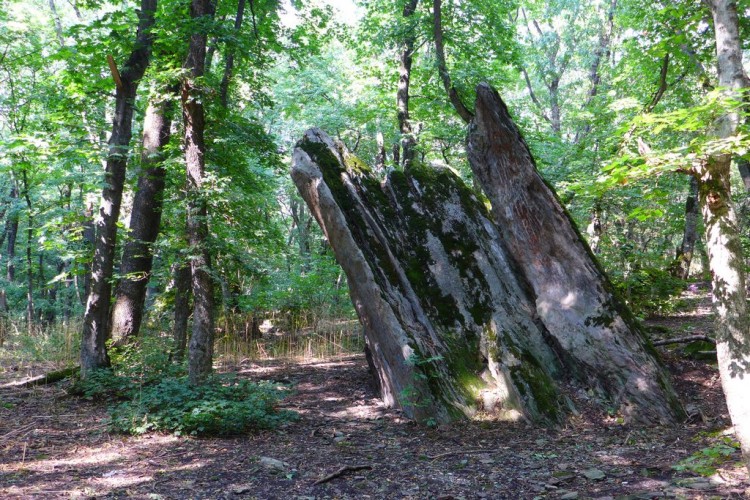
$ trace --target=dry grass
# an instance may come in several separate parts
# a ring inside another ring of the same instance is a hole
[[[292,362],[329,359],[364,351],[364,338],[358,321],[347,319],[317,319],[314,324],[293,332],[281,331],[266,325],[261,338],[248,340],[247,321],[239,317],[227,322],[222,320],[222,326],[237,325],[229,330],[223,327],[215,343],[215,362],[225,368],[238,366],[244,362],[262,360],[279,360]],[[41,368],[57,369],[78,364],[80,352],[80,335],[82,324],[80,319],[66,323],[57,323],[46,327],[36,326],[32,334],[28,333],[25,323],[15,323],[3,318],[0,327],[0,370],[23,371],[27,368],[37,370]],[[148,333],[167,338],[172,334],[168,331],[152,331]]]
[[[271,359],[293,362],[329,359],[364,351],[364,338],[358,320],[342,320],[330,319],[317,321],[315,327],[308,327],[295,332],[266,331],[260,339],[245,340],[239,335],[225,335],[217,340],[215,346],[215,357],[222,366],[238,366],[245,362]]]

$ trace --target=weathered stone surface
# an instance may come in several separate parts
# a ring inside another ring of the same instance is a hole
[[[326,235],[348,278],[351,297],[364,328],[370,359],[377,372],[385,404],[399,406],[411,417],[447,421],[483,410],[505,417],[557,422],[571,402],[560,392],[566,381],[595,391],[603,408],[616,407],[632,421],[668,423],[680,418],[683,411],[655,354],[628,311],[617,300],[608,281],[551,188],[539,176],[530,152],[496,92],[487,86],[478,87],[476,115],[470,129],[468,148],[471,165],[492,205],[491,213],[450,169],[414,165],[404,171],[391,171],[383,182],[318,129],[309,130],[295,148],[292,178]]]
[[[295,148],[292,178],[323,230],[348,278],[351,297],[364,328],[372,359],[378,371],[384,402],[403,408],[409,416],[446,421],[471,414],[480,409],[511,418],[527,418],[539,421],[559,421],[564,403],[555,382],[562,374],[557,356],[547,341],[548,333],[537,317],[529,291],[507,258],[500,235],[485,208],[455,174],[447,169],[415,166],[406,172],[394,171],[381,183],[369,170],[318,129],[309,130]]]
[[[561,350],[566,370],[620,410],[630,420],[654,423],[670,423],[683,416],[683,412],[665,372],[660,365],[653,350],[626,309],[619,302],[608,281],[554,192],[539,175],[529,149],[496,91],[483,83],[477,88],[476,115],[470,127],[467,149],[472,169],[492,205],[492,218],[502,233],[502,240],[518,265],[522,275],[532,287],[539,316]]]

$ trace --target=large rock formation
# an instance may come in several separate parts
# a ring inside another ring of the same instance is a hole
[[[610,283],[554,192],[539,175],[529,149],[496,91],[486,84],[477,87],[476,114],[470,126],[467,150],[472,169],[491,204],[493,220],[501,230],[504,244],[533,290],[537,312],[564,356],[566,370],[631,420],[667,423],[682,415],[682,410],[666,374],[632,316],[614,294]]]
[[[386,403],[401,406],[408,415],[424,420],[448,421],[482,409],[517,418],[523,415],[535,420],[558,420],[563,402],[554,380],[561,375],[558,358],[545,339],[548,334],[536,317],[528,287],[519,281],[511,263],[507,259],[499,234],[483,205],[451,170],[415,166],[407,172],[393,171],[382,184],[369,170],[318,129],[309,130],[295,148],[292,177],[326,235],[348,278],[351,297],[361,320]]]
[[[579,240],[569,251],[541,242],[531,221],[545,220],[549,211],[556,215],[553,223],[576,234],[554,194],[524,210],[523,204],[509,205],[509,219],[499,219],[496,209],[491,213],[450,169],[416,165],[406,171],[392,171],[382,182],[365,166],[318,129],[309,130],[295,148],[292,178],[323,230],[348,278],[351,297],[363,326],[385,403],[398,406],[415,419],[443,422],[485,411],[502,417],[547,422],[559,422],[573,402],[565,395],[569,382],[583,389],[596,388],[603,403],[621,408],[625,416],[658,422],[672,421],[680,411],[667,380],[637,330],[622,316],[603,276],[594,286],[607,299],[592,311],[578,308],[578,288],[587,288],[588,282],[578,280],[570,296],[556,289],[544,290],[544,283],[526,269],[530,260],[567,280],[556,255],[583,252],[572,264],[584,263],[598,270]],[[512,127],[514,141],[500,137],[499,153],[491,145],[497,134],[482,142],[483,133],[494,125],[478,123],[489,115],[483,111],[472,129],[472,161],[479,165],[510,147],[524,148],[511,154],[511,161],[526,161],[518,169],[534,165],[520,136]],[[538,199],[539,185],[519,183],[513,189],[534,191],[517,198]],[[502,207],[495,196],[490,190],[493,207]],[[525,243],[513,235],[530,234]],[[490,188],[489,175],[479,178]],[[562,332],[572,328],[568,338]]]

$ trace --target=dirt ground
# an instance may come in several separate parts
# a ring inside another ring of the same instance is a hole
[[[227,439],[200,439],[162,435],[130,437],[108,433],[105,407],[67,395],[67,382],[22,391],[8,384],[23,375],[5,366],[0,377],[0,498],[198,498],[361,499],[590,498],[750,498],[750,481],[735,452],[710,478],[672,468],[676,463],[713,444],[729,424],[716,369],[708,362],[688,359],[676,352],[660,348],[691,419],[673,428],[635,428],[585,410],[560,429],[541,429],[524,425],[482,420],[431,429],[412,423],[393,410],[384,409],[371,384],[363,356],[294,364],[269,362],[244,364],[238,371],[250,378],[293,382],[296,393],[283,401],[283,407],[297,411],[301,419],[275,431]],[[690,315],[650,321],[659,332],[656,337],[709,333],[710,322],[700,309]]]

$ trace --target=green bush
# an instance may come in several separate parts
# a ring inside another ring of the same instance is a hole
[[[287,392],[284,388],[268,382],[258,383],[225,375],[215,375],[199,386],[190,385],[183,366],[171,363],[164,345],[157,339],[146,339],[140,345],[126,348],[112,356],[113,368],[94,371],[73,386],[72,392],[88,399],[112,401],[109,424],[112,431],[136,435],[151,431],[157,431],[196,435],[229,435],[246,433],[255,430],[272,428],[295,417],[295,413],[277,410],[277,403]]]
[[[140,434],[150,431],[166,431],[178,434],[205,435],[232,435],[245,433],[256,430],[272,428],[296,416],[291,412],[277,410],[276,405],[285,393],[276,386],[269,383],[258,383],[216,375],[201,386],[190,386],[186,378],[168,378],[155,385],[143,387],[133,398],[112,408],[110,414],[110,426],[114,431],[132,434]]]
[[[670,312],[673,308],[673,299],[681,293],[685,285],[684,281],[674,277],[669,272],[656,268],[649,267],[636,270],[623,279],[612,278],[616,287],[623,298],[634,313],[640,316],[648,316]]]

